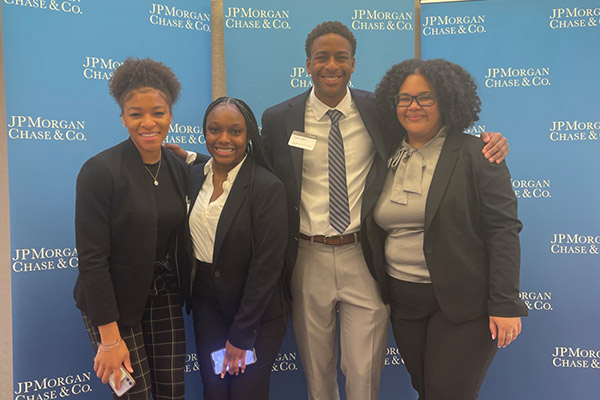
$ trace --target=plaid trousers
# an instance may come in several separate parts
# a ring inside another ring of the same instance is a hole
[[[185,343],[185,333],[181,302],[177,293],[163,293],[148,297],[141,323],[135,326],[119,326],[120,334],[130,353],[131,364],[134,371],[132,375],[137,384],[120,398],[113,394],[113,399],[138,400],[149,400],[151,395],[154,400],[180,400],[185,398],[184,383],[185,379],[184,372],[186,348]],[[97,352],[100,339],[98,328],[92,325],[88,317],[82,313],[84,324],[94,348]]]

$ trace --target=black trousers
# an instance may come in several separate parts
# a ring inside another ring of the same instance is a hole
[[[214,373],[211,360],[210,353],[224,347],[228,338],[230,328],[230,324],[226,322],[218,302],[217,294],[208,265],[199,265],[191,303],[192,307],[195,336],[199,366],[204,388],[204,400],[268,400],[271,369],[285,335],[286,323],[286,316],[265,322],[259,327],[254,347],[257,358],[257,362],[246,367],[245,373],[236,376],[227,374],[224,379]]]
[[[492,340],[489,328],[489,317],[485,315],[473,320],[460,323],[450,322],[440,309],[432,285],[407,282],[390,278],[391,300],[391,321],[396,343],[411,377],[413,387],[419,392],[419,400],[469,400],[476,399],[488,368],[497,350],[496,342]]]

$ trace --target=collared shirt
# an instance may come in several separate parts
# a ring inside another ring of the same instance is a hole
[[[335,235],[339,234],[329,224],[328,146],[328,137],[331,124],[327,111],[332,109],[317,98],[313,89],[306,104],[305,121],[305,133],[316,135],[317,139],[314,150],[303,150],[302,187],[300,205],[300,232],[309,236],[320,235]],[[357,107],[353,100],[349,88],[347,93],[335,108],[343,114],[339,122],[340,131],[343,138],[346,168],[346,173],[351,221],[345,233],[357,232],[360,228],[360,217],[363,193],[368,173],[371,167],[375,153],[374,145],[365,127]]]
[[[201,262],[209,263],[213,263],[213,255],[216,232],[221,213],[237,176],[241,167],[245,161],[247,156],[245,156],[241,162],[228,172],[226,180],[222,183],[223,193],[214,201],[210,202],[211,197],[214,190],[213,179],[213,164],[214,160],[212,158],[206,163],[204,168],[205,180],[192,209],[190,213],[189,221],[190,231],[192,238],[194,257]]]

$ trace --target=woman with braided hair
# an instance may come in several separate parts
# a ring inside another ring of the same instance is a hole
[[[77,179],[75,224],[77,249],[79,254],[79,273],[74,292],[77,307],[81,310],[85,326],[95,349],[94,369],[105,384],[111,375],[119,377],[122,365],[132,376],[136,384],[120,398],[133,399],[184,399],[185,335],[181,308],[186,286],[181,283],[187,269],[185,253],[176,251],[185,236],[187,166],[179,159],[161,147],[172,120],[172,106],[178,98],[180,85],[170,68],[154,60],[128,58],[114,73],[109,83],[109,91],[120,107],[122,121],[129,134],[129,139],[92,157],[83,165]],[[120,379],[115,379],[116,390],[121,387]]]
[[[189,222],[194,262],[190,280],[193,286],[190,300],[193,316],[199,365],[204,387],[204,400],[263,400],[268,398],[271,369],[286,330],[286,309],[281,282],[284,252],[287,242],[287,217],[284,185],[274,176],[262,145],[256,120],[249,106],[239,99],[222,97],[212,102],[205,112],[203,126],[207,149],[212,157],[207,163],[194,165],[190,170],[188,195],[191,200]],[[225,347],[223,360],[212,363],[210,354]],[[249,365],[245,363],[247,352],[256,353],[256,363]]]

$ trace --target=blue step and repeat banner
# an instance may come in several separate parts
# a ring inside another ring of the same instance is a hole
[[[484,0],[422,5],[422,58],[444,58],[462,65],[476,78],[483,103],[481,118],[469,132],[500,131],[509,139],[511,152],[508,161],[525,228],[522,234],[521,296],[531,310],[520,339],[496,356],[481,392],[481,399],[600,399],[600,309],[600,223],[597,157],[600,128],[599,90],[600,5],[597,0]],[[120,109],[108,94],[107,78],[127,56],[151,57],[172,67],[184,87],[167,140],[204,153],[201,125],[204,109],[210,100],[210,1],[176,0],[157,2],[138,0],[2,0],[11,221],[14,360],[14,400],[65,398],[92,400],[108,398],[108,391],[93,374],[91,348],[71,295],[78,265],[73,232],[74,187],[76,176],[84,160],[128,136],[119,119]],[[304,42],[308,31],[324,20],[340,20],[351,28],[359,41],[351,86],[372,91],[384,72],[392,65],[414,54],[414,0],[346,0],[290,2],[271,0],[224,0],[225,47],[228,95],[245,99],[259,118],[266,108],[306,90],[313,84],[305,68]],[[273,368],[271,399],[306,399],[306,388],[291,328]],[[417,399],[390,334],[380,399]],[[188,340],[187,399],[202,399],[193,340]]]

